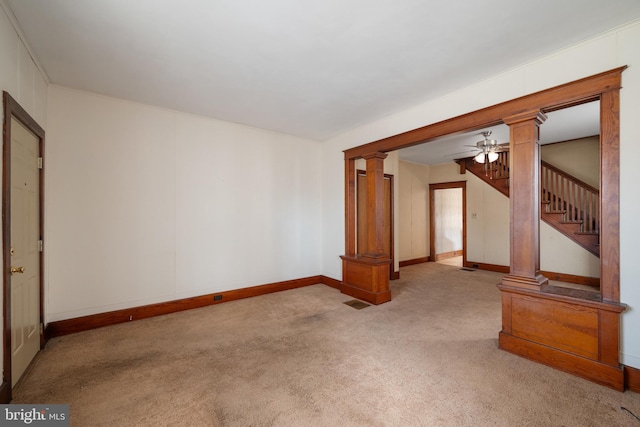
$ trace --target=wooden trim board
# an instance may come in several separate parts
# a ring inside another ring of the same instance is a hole
[[[340,288],[340,280],[338,280],[322,275],[321,277],[320,275],[321,283],[328,286],[339,290]]]
[[[510,266],[504,266],[500,265],[483,263],[471,261],[464,262],[464,267],[469,268],[473,268],[482,270],[498,272],[508,274],[510,270]]]
[[[402,261],[399,262],[399,267],[406,267],[406,266],[418,264],[423,263],[430,262],[431,260],[429,256],[425,257],[418,258]]]
[[[591,277],[544,271],[539,272],[551,280],[583,285],[589,286],[597,288],[600,286],[600,279],[596,277]],[[464,265],[464,267],[497,272],[508,274],[509,272],[509,266],[482,263],[471,261],[467,261]]]
[[[589,286],[596,288],[600,288],[600,278],[574,275],[562,273],[551,272],[545,271],[541,271],[540,273],[551,280],[561,281],[562,282],[571,283]]]
[[[345,160],[353,160],[362,157],[365,153],[378,152],[387,152],[409,147],[434,140],[441,137],[463,131],[473,131],[503,123],[503,118],[510,116],[515,112],[519,112],[537,109],[549,112],[598,99],[603,92],[617,89],[621,87],[621,74],[628,66],[623,66],[614,69],[507,101],[445,120],[348,149],[344,151]]]

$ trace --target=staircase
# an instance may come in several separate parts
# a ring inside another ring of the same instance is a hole
[[[541,168],[541,218],[552,227],[572,240],[594,255],[600,257],[599,234],[600,223],[599,202],[599,191],[593,187],[557,168],[543,161]],[[466,169],[505,195],[509,198],[509,152],[500,152],[497,161],[487,164],[478,164],[471,158],[455,160],[461,167],[462,174]]]

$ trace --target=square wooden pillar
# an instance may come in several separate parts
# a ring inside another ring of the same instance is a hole
[[[388,155],[378,151],[362,156],[366,161],[367,209],[366,239],[364,243],[365,253],[359,256],[351,253],[351,240],[348,239],[347,255],[342,256],[343,264],[343,280],[340,287],[341,292],[374,304],[380,304],[391,300],[391,294],[389,288],[389,272],[391,260],[388,254],[384,254],[384,221],[385,217],[384,180],[384,160]],[[351,177],[347,177],[348,191],[351,191],[349,184]],[[347,204],[353,203],[347,194]],[[352,170],[349,162],[347,169]]]
[[[540,211],[541,207],[540,194],[540,163],[539,126],[546,120],[546,116],[539,110],[533,110],[505,118],[504,121],[510,128],[510,273],[502,279],[502,284],[531,289],[538,289],[548,283],[548,279],[540,274]]]

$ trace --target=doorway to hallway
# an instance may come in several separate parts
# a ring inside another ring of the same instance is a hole
[[[433,261],[462,267],[466,259],[466,181],[460,181],[429,185],[430,237],[430,254]]]

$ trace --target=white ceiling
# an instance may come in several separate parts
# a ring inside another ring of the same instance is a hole
[[[513,66],[538,57],[640,17],[640,0],[539,0],[535,1],[489,0],[178,0],[6,0],[16,17],[28,42],[52,83],[322,141],[341,132],[394,113],[460,87],[471,84]]]

